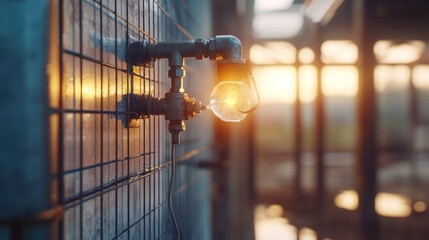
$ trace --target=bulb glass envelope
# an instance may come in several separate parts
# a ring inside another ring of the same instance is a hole
[[[257,104],[257,99],[255,95],[256,90],[254,85],[251,89],[250,84],[255,84],[249,80],[251,80],[251,75],[248,66],[244,60],[222,60],[218,62],[217,71],[218,83],[212,91],[210,97],[210,102],[209,107],[217,117],[226,122],[240,122],[246,117],[248,113],[254,109]]]

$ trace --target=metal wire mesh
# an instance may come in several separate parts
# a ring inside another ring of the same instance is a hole
[[[60,29],[60,89],[59,108],[52,111],[61,117],[58,125],[51,125],[51,132],[58,132],[60,141],[58,186],[60,202],[64,207],[65,213],[59,227],[60,238],[69,239],[173,239],[174,233],[172,223],[167,211],[166,196],[171,155],[169,154],[170,142],[163,117],[153,116],[140,122],[140,128],[128,128],[124,95],[128,93],[149,94],[160,97],[168,90],[167,65],[163,62],[157,62],[153,68],[138,68],[127,65],[126,47],[130,41],[147,39],[151,42],[194,38],[191,33],[198,27],[186,1],[171,1],[61,0],[59,9]],[[178,173],[173,200],[182,234],[185,239],[210,239],[210,174],[193,167],[185,162],[192,162],[201,152],[206,152],[207,148],[201,149],[201,136],[190,132],[188,138],[184,138],[184,146],[178,149],[179,162]]]

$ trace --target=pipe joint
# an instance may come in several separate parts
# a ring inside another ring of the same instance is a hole
[[[241,60],[242,51],[241,48],[241,44],[240,40],[236,37],[231,35],[219,35],[221,36],[217,36],[214,38],[210,39],[209,46],[209,58],[212,60],[216,59],[217,60]]]

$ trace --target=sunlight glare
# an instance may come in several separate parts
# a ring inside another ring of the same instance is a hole
[[[292,239],[296,239],[297,233],[297,228],[289,224],[282,218],[275,218],[269,219],[270,218],[258,221],[255,222],[255,240],[277,240]]]
[[[379,63],[411,63],[417,61],[421,56],[425,50],[425,43],[421,41],[409,41],[404,43],[396,44],[392,41],[383,40],[381,41],[377,41],[374,46],[374,52]]]
[[[410,69],[408,66],[402,65],[391,66],[387,65],[377,65],[374,70],[374,82],[375,88],[377,92],[382,92],[388,89],[402,89],[406,87],[409,82],[410,76]]]
[[[256,14],[254,17],[252,22],[253,36],[258,39],[285,39],[292,38],[298,35],[303,27],[304,23],[304,19],[303,14],[297,11],[286,11],[282,12],[275,12],[268,14]]]
[[[417,88],[425,89],[429,89],[429,65],[418,65],[413,68],[412,77],[414,85]]]
[[[348,210],[356,210],[358,206],[358,196],[356,191],[352,190],[345,190],[347,191],[343,191],[335,197],[334,202],[337,207],[342,208]]]
[[[314,61],[315,57],[314,51],[310,48],[309,47],[305,47],[305,48],[300,49],[298,55],[299,60],[301,63],[308,64],[312,63]]]
[[[387,217],[408,217],[412,213],[411,204],[411,200],[403,195],[388,193],[378,193],[375,200],[375,206],[377,214]],[[358,207],[358,195],[356,191],[352,190],[343,191],[335,197],[334,202],[337,207],[349,210],[356,210]]]
[[[289,222],[286,218],[278,216],[283,214],[283,208],[279,205],[272,205],[268,206],[262,205],[257,205],[254,211],[255,240],[275,240],[296,239],[297,235],[297,230],[294,226],[289,224]]]
[[[268,0],[270,1],[264,0],[255,0],[254,7],[255,11],[269,11],[284,10],[288,8],[293,5],[294,0]]]
[[[346,40],[330,40],[324,42],[321,47],[322,57],[322,61],[325,63],[355,63],[358,58],[358,49],[356,45],[352,41]]]
[[[296,51],[295,47],[291,44],[287,42],[267,42],[262,45],[260,44],[254,44],[250,49],[250,58],[254,64],[290,64],[294,63],[296,59],[295,54],[296,56]]]
[[[296,71],[294,67],[253,67],[253,74],[255,77],[260,95],[261,103],[291,103],[295,102],[296,96]]]
[[[352,97],[356,95],[358,90],[358,71],[356,67],[352,66],[325,66],[322,70],[322,88],[324,95],[329,96],[345,96]]]
[[[305,228],[300,229],[299,234],[299,239],[302,240],[317,240],[317,235],[315,231],[309,228],[303,227]]]
[[[408,217],[411,213],[412,212],[410,204],[410,199],[404,196],[398,194],[384,193],[378,193],[376,199],[376,211],[379,215],[389,217]]]
[[[275,217],[280,217],[282,216],[284,211],[283,210],[282,206],[281,206],[277,204],[272,204],[274,205],[270,205],[266,210],[267,216],[270,217],[274,218]]]
[[[133,87],[133,93],[139,93],[154,94],[154,88],[153,84],[151,85],[149,81],[144,81],[143,83],[140,81],[134,81],[133,86],[125,84],[119,85],[118,83],[118,87],[113,84],[108,85],[104,84],[102,88],[101,83],[91,82],[84,82],[82,86],[81,81],[70,78],[67,83],[68,87],[64,91],[66,97],[72,97],[74,96],[79,99],[82,94],[82,99],[88,99],[113,97],[116,96],[116,91],[118,91],[118,95],[127,93],[131,92],[131,88]],[[127,87],[129,88],[127,91]]]

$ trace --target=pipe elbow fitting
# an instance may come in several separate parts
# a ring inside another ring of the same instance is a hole
[[[223,60],[243,60],[241,59],[242,51],[241,44],[240,40],[236,37],[232,35],[219,35],[214,38],[210,39],[209,47],[210,49],[210,53],[212,54],[209,54],[210,59],[217,59],[221,58]]]

